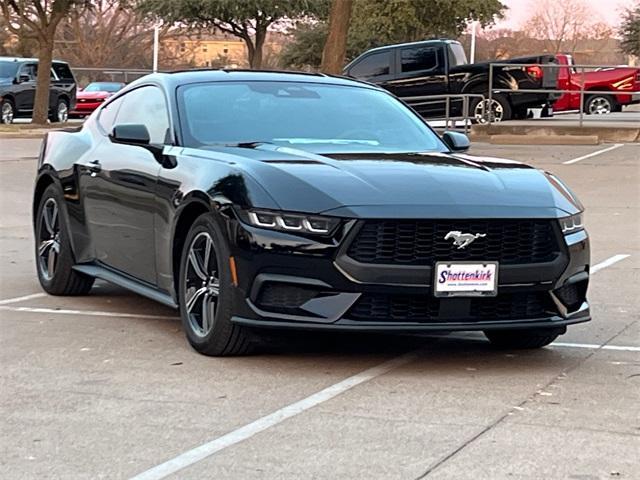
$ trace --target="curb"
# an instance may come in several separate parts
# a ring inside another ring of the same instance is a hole
[[[616,143],[635,143],[640,142],[640,128],[634,127],[598,127],[586,126],[581,128],[573,126],[560,126],[510,125],[473,125],[471,131],[471,137],[477,141],[488,141],[492,143],[517,144],[568,145],[592,145],[605,142]]]
[[[487,138],[490,143],[506,145],[519,145],[524,143],[538,145],[598,145],[600,142],[599,137],[595,135],[520,135],[500,134],[498,135],[491,135]]]

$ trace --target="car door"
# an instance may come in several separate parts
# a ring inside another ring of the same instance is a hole
[[[131,124],[144,124],[149,131],[151,144],[158,146],[165,144],[169,131],[169,120],[166,102],[162,91],[157,86],[144,86],[131,91],[109,103],[99,114],[98,121],[102,137],[81,167],[80,186],[86,220],[95,258],[99,263],[153,285],[156,283],[154,216],[156,208],[156,187],[160,164],[150,149],[144,146],[114,143],[108,135],[114,125]]]
[[[30,62],[22,64],[19,69],[17,75],[17,79],[18,83],[15,89],[15,103],[16,109],[20,112],[31,112],[34,106],[37,72],[37,63]]]
[[[448,90],[445,63],[441,48],[435,45],[417,45],[397,49],[397,74],[394,80],[389,81],[388,89],[401,98],[431,96],[447,94]],[[445,114],[445,100],[436,98],[432,100],[408,101],[421,115],[429,116]]]

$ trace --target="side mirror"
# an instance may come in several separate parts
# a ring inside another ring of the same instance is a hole
[[[470,146],[470,141],[466,134],[451,131],[447,131],[441,136],[446,145],[454,152],[463,152],[468,150]]]
[[[22,83],[27,82],[31,80],[31,77],[27,74],[20,74],[18,77],[18,83]]]
[[[122,124],[114,126],[109,136],[112,142],[117,143],[133,145],[146,146],[150,145],[150,136],[147,127],[142,124]]]

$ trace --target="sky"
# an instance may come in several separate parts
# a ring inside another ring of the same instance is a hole
[[[621,14],[623,10],[635,4],[637,0],[583,0],[599,18],[600,21],[616,26],[620,23]],[[531,7],[536,3],[532,0],[501,0],[501,2],[509,7],[506,18],[497,23],[498,28],[516,29],[528,20],[531,13]]]

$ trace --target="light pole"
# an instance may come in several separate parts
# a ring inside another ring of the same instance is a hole
[[[476,33],[477,21],[473,21],[471,27],[471,36],[470,57],[470,63],[474,63],[475,61],[476,39]]]
[[[160,27],[158,23],[154,27],[153,50],[153,71],[154,73],[158,71],[158,64],[159,42],[159,31]]]

